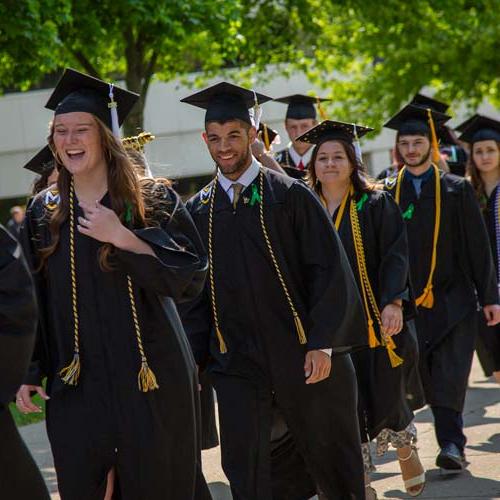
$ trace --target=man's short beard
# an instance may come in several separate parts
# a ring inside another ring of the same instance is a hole
[[[421,166],[425,164],[429,159],[432,153],[432,146],[430,146],[428,151],[417,164],[408,164],[405,159],[405,164],[413,168],[416,168]]]
[[[241,158],[236,164],[229,169],[226,167],[224,170],[218,163],[217,165],[218,169],[222,172],[223,175],[233,175],[244,171],[247,166],[249,162],[249,157],[251,157],[251,153],[250,149],[246,149],[246,155]]]

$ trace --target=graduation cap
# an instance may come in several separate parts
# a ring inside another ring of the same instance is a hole
[[[355,141],[374,129],[369,127],[348,123],[341,122],[337,121],[325,120],[296,139],[299,141],[314,144],[318,144],[328,140],[344,140],[350,143],[354,143]]]
[[[317,115],[315,105],[317,103],[319,108],[321,102],[329,101],[329,99],[321,98],[298,94],[282,97],[274,100],[277,102],[288,104],[286,115],[286,119],[316,119]],[[320,109],[320,114],[323,114],[321,108]]]
[[[413,98],[410,104],[426,108],[429,108],[440,113],[445,114],[449,107],[448,104],[430,97],[424,95],[419,93],[417,93]]]
[[[260,105],[273,99],[267,96],[245,88],[226,82],[221,82],[182,99],[180,101],[206,110],[205,123],[213,121],[222,122],[238,119],[258,128],[260,120]]]
[[[139,98],[139,95],[77,71],[73,69],[67,68],[56,86],[45,107],[54,111],[56,116],[62,114],[74,112],[85,112],[93,114],[106,124],[116,136],[119,136],[119,129]]]
[[[429,135],[431,132],[431,126],[429,122],[429,116],[430,114],[436,126],[441,126],[450,119],[450,116],[434,110],[429,107],[418,106],[413,104],[409,104],[404,107],[388,121],[384,125],[384,127],[397,130],[400,135],[411,135],[415,134],[420,135]]]
[[[343,140],[353,145],[356,153],[356,157],[361,164],[362,161],[362,154],[359,139],[369,132],[375,130],[372,128],[351,123],[346,123],[337,121],[325,120],[296,139],[299,141],[317,145],[328,140]]]
[[[27,169],[37,174],[41,175],[47,171],[53,169],[55,165],[53,154],[49,146],[48,145],[43,148],[32,158],[22,167]]]
[[[472,144],[482,141],[491,140],[498,142],[500,142],[500,121],[484,116],[477,114],[470,119],[463,123],[458,127],[463,127],[463,132],[459,139],[465,142]]]
[[[264,123],[260,123],[258,131],[261,138],[267,151],[269,151],[271,146],[275,140],[275,139],[279,138],[279,133],[275,130],[269,127]]]

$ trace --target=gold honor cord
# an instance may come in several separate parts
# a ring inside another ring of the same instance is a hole
[[[376,301],[367,270],[365,252],[357,207],[354,198],[354,187],[351,185],[345,195],[335,221],[335,226],[338,232],[341,223],[347,198],[350,198],[349,212],[351,229],[355,250],[361,293],[363,300],[368,326],[368,340],[370,348],[375,348],[381,345],[376,336],[373,319],[371,313],[373,312],[381,333],[383,332],[382,320],[379,308]],[[396,345],[391,336],[384,336],[382,333],[382,343],[386,348],[392,368],[397,367],[403,363],[403,359],[398,356],[395,352]]]
[[[215,330],[219,343],[219,349],[222,354],[227,353],[227,347],[221,332],[218,317],[214,271],[213,248],[213,216],[216,190],[218,179],[218,170],[216,176],[213,181],[210,199],[208,226],[208,247],[209,269],[209,279],[211,302]]]
[[[437,248],[440,230],[441,212],[441,187],[439,171],[436,165],[432,163],[432,168],[434,169],[435,185],[435,219],[433,237],[433,245],[430,270],[427,282],[421,295],[415,301],[417,308],[421,306],[430,309],[434,307],[433,278],[437,262]],[[397,178],[396,185],[395,200],[398,205],[400,204],[400,197],[402,181],[406,167],[403,167],[400,171]]]
[[[69,197],[70,205],[70,263],[72,307],[74,326],[74,354],[72,362],[66,367],[61,370],[59,374],[64,384],[76,386],[78,384],[81,368],[80,355],[79,320],[77,298],[76,262],[75,257],[75,236],[74,229],[75,225],[74,202],[74,182],[72,177],[71,181]],[[132,315],[138,347],[141,358],[141,368],[138,375],[138,383],[139,389],[143,392],[147,392],[159,388],[155,375],[148,365],[142,342],[142,337],[140,328],[131,278],[127,274],[127,283]]]
[[[272,262],[291,311],[295,325],[297,334],[300,344],[306,344],[307,340],[302,323],[289,292],[278,263],[265,225],[264,216],[264,188],[263,190],[264,174],[262,168],[259,173],[259,196],[260,200],[259,207],[259,215],[261,227],[264,237]],[[213,236],[213,216],[215,199],[215,195],[218,178],[218,172],[213,182],[210,200],[208,228],[208,246],[210,291],[215,330],[219,343],[219,347],[222,354],[227,353],[227,348],[219,325],[216,298],[216,291],[213,260],[213,249],[214,245]]]

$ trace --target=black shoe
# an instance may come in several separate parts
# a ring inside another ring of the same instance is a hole
[[[437,466],[442,469],[446,472],[455,473],[461,472],[465,468],[466,464],[464,455],[457,446],[453,443],[449,443],[444,446],[437,457],[436,462]]]

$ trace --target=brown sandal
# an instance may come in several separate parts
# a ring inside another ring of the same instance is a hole
[[[410,496],[415,497],[421,494],[425,487],[425,470],[422,465],[419,458],[416,447],[411,446],[411,450],[409,455],[404,458],[399,457],[398,453],[398,458],[406,491]],[[413,477],[405,478],[405,472],[403,464],[409,463],[410,459],[412,465],[416,466],[418,464],[422,472]],[[415,487],[420,487],[416,490],[414,490]]]

